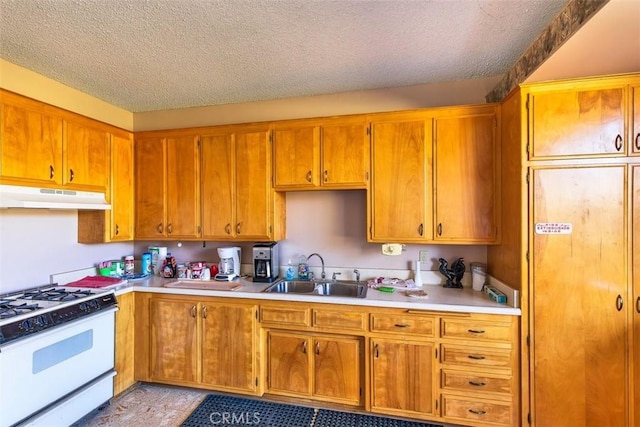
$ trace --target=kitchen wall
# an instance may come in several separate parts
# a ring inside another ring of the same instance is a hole
[[[484,95],[499,81],[498,77],[459,82],[396,88],[303,98],[169,111],[133,114],[28,70],[0,59],[0,87],[127,129],[160,128],[254,121],[374,111],[409,109],[441,105],[484,103]],[[118,258],[133,252],[139,257],[145,247],[156,242],[131,243],[86,245],[77,243],[77,213],[73,211],[0,210],[0,293],[49,282],[49,274],[89,267],[102,260]],[[397,258],[380,255],[380,245],[365,243],[366,209],[364,191],[288,193],[287,210],[288,237],[281,245],[282,262],[299,253],[319,252],[326,260],[327,265],[369,268],[408,269],[409,260],[416,259],[420,246],[408,245],[407,252]],[[176,243],[166,242],[168,246],[183,260],[218,261],[215,247],[229,245],[220,243],[186,243],[179,249]],[[431,258],[464,256],[467,261],[482,261],[486,259],[486,248],[482,246],[472,247],[428,246]],[[251,243],[243,244],[243,261],[249,264]]]

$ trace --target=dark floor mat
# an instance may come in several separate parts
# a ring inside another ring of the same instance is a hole
[[[185,427],[200,427],[216,425],[243,426],[249,425],[253,426],[286,427],[311,427],[315,412],[314,408],[275,403],[249,399],[244,399],[221,395],[208,395],[194,411],[180,426]]]
[[[335,427],[339,426],[358,427],[443,427],[440,425],[418,422],[408,421],[391,418],[369,415],[365,415],[321,409],[317,413],[313,427]]]

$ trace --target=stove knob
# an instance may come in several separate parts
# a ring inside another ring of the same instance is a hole
[[[42,326],[46,325],[45,324],[45,320],[44,317],[40,315],[40,316],[37,317],[35,321],[37,325]]]

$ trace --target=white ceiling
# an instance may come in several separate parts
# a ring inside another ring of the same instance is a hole
[[[132,112],[136,112],[235,103],[460,80],[503,75],[565,5],[565,0],[176,0],[0,0],[0,57]]]

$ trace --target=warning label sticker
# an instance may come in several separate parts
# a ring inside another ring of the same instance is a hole
[[[535,223],[535,234],[572,234],[572,223]]]

